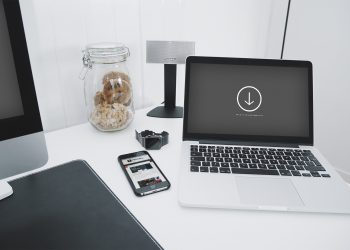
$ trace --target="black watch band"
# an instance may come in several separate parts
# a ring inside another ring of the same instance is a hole
[[[161,133],[156,133],[150,130],[145,130],[141,132],[139,132],[135,130],[136,136],[136,138],[145,149],[154,150],[160,149],[160,148],[168,143],[168,139],[169,135],[168,132],[164,131]]]

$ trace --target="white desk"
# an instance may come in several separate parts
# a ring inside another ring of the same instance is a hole
[[[165,249],[181,250],[186,249],[279,249],[299,249],[337,249],[350,250],[350,216],[344,215],[274,212],[249,211],[206,209],[186,208],[179,206],[177,200],[179,157],[182,132],[182,119],[168,119],[152,118],[145,116],[148,109],[137,111],[133,123],[125,130],[112,133],[103,133],[96,130],[88,123],[48,133],[46,137],[49,154],[49,162],[42,168],[48,168],[75,159],[85,159],[94,169],[111,189]],[[165,130],[169,132],[169,144],[165,146],[159,151],[150,151],[152,156],[172,184],[170,190],[140,198],[135,196],[124,174],[117,161],[117,155],[138,151],[143,149],[135,138],[135,128],[150,128],[158,132]]]

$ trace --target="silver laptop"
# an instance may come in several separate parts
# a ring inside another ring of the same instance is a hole
[[[186,64],[185,97],[183,128],[183,136],[179,186],[179,203],[184,206],[196,207],[315,212],[350,213],[350,188],[341,178],[332,166],[313,145],[314,140],[313,125],[313,97],[312,64],[306,61],[201,57],[188,57]]]

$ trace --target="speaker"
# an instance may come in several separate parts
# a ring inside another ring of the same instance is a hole
[[[155,63],[164,64],[164,106],[159,106],[147,113],[147,115],[152,117],[167,118],[179,118],[183,117],[183,108],[176,105],[176,78],[177,64],[184,64],[187,57],[195,54],[195,43],[190,41],[146,41],[146,63]]]

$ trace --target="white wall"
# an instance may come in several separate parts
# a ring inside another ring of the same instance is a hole
[[[349,154],[350,128],[350,107],[349,103],[350,83],[350,77],[349,73],[350,65],[349,61],[350,57],[350,1],[344,0],[311,0],[307,1],[299,0],[292,0],[291,3],[290,15],[285,48],[285,54],[284,58],[297,59],[304,59],[312,61],[314,73],[314,109],[315,131],[315,144],[327,158],[333,164],[339,169],[350,174]]]
[[[158,0],[22,0],[21,6],[38,99],[45,131],[66,127],[86,121],[83,93],[83,82],[77,78],[81,69],[81,51],[87,43],[106,41],[119,41],[124,43],[131,49],[131,56],[128,64],[132,77],[134,87],[136,108],[157,104],[163,102],[163,65],[145,64],[145,40],[191,40],[196,42],[196,55],[244,57],[279,57],[286,5],[286,0]],[[181,104],[183,99],[184,69],[183,65],[178,68],[178,78],[177,101]]]

